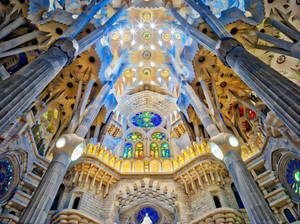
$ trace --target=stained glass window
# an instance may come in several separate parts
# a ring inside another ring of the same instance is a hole
[[[162,118],[157,114],[153,112],[141,112],[139,113],[138,113],[132,117],[131,121],[134,126],[142,128],[148,128],[155,127],[161,124],[162,120]]]
[[[287,172],[286,173],[287,182],[290,186],[293,191],[297,194],[300,195],[300,161],[297,159],[293,160],[290,160],[286,169]]]
[[[13,171],[12,166],[9,160],[8,160],[4,158],[0,160],[0,191],[1,195],[3,195],[7,192],[9,187],[12,183],[13,179]]]
[[[143,158],[144,146],[142,142],[138,142],[136,145],[135,156],[135,158],[141,158],[139,159]]]
[[[143,222],[144,218],[146,215],[147,213],[148,215],[151,220],[153,224],[157,224],[158,223],[160,218],[159,219],[159,215],[157,211],[151,207],[146,207],[142,209],[138,212],[136,217],[137,223],[141,224]]]
[[[158,141],[159,142],[165,140],[166,136],[164,133],[160,132],[155,132],[152,134],[152,138],[154,141]]]
[[[132,157],[132,151],[133,147],[132,143],[127,142],[124,147],[123,157],[126,158],[131,159]]]
[[[161,145],[161,156],[164,158],[169,158],[170,156],[169,148],[169,144],[165,142],[164,141]]]
[[[150,158],[158,158],[159,156],[159,151],[158,144],[154,142],[153,141],[150,145]]]
[[[132,142],[136,142],[140,140],[141,140],[142,136],[139,132],[131,132],[133,133],[129,133],[127,136],[128,140]]]

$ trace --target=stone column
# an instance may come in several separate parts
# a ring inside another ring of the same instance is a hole
[[[96,12],[93,7],[87,7],[87,10],[82,13],[84,14],[74,21],[74,22],[66,32],[70,37],[66,37],[58,40],[48,51],[20,70],[17,73],[0,83],[0,133],[2,133],[15,118],[28,108],[28,107],[64,66],[72,62],[79,52],[78,49],[82,49],[78,44],[76,40],[73,39],[89,21]],[[82,43],[87,50],[94,42],[102,37],[107,30],[107,26],[112,25],[119,17],[120,13],[119,11],[118,16],[113,15],[102,27],[103,28],[102,33],[96,36],[90,34],[85,37],[83,43]],[[76,24],[81,24],[74,28]],[[70,31],[68,31],[73,29],[74,33]],[[103,5],[99,3],[102,8]],[[96,8],[96,9],[100,6],[97,5]]]
[[[268,205],[265,199],[245,164],[242,159],[239,152],[240,150],[238,139],[232,135],[227,133],[221,133],[211,139],[210,145],[211,151],[218,157],[221,153],[224,158],[224,162],[232,178],[238,192],[241,198],[246,210],[252,224],[276,224],[278,223],[276,219]]]
[[[65,39],[60,40],[44,54],[20,70],[15,74],[0,83],[0,133],[4,131],[6,127],[15,120],[15,118],[23,112],[36,98],[56,75],[67,63],[71,58],[71,54],[75,55],[78,48],[77,42],[75,40]]]
[[[276,71],[245,50],[237,41],[231,38],[220,40],[217,46],[217,55],[224,63],[234,69],[241,79],[247,84],[280,119],[289,129],[295,133],[298,138],[300,138],[300,87],[280,74]]]
[[[79,146],[83,152],[84,148],[82,144],[84,140],[74,134],[70,134],[68,135],[64,135],[57,141],[56,148],[54,152],[54,156],[47,170],[37,188],[24,212],[19,221],[20,224],[39,224],[44,223],[48,215],[50,209],[60,185],[62,182],[66,171],[69,165],[73,151],[77,151]],[[65,142],[59,142],[60,140]],[[64,138],[64,140],[60,139]]]
[[[248,215],[250,219],[252,224],[274,224],[278,223],[276,219],[264,198],[252,176],[245,165],[240,155],[237,151],[231,150],[224,156],[224,161],[228,169],[239,194],[240,195]]]
[[[201,11],[198,5],[193,2],[193,0],[186,0],[195,10],[199,12],[209,25],[216,24],[211,26],[216,35],[221,38],[213,50],[214,42],[193,27],[173,8],[169,6],[170,11],[173,15],[186,29],[185,31],[191,35],[198,42],[213,53],[217,54],[218,58],[226,65],[232,68],[239,76],[264,102],[286,125],[289,129],[295,133],[298,138],[300,138],[300,87],[295,84],[248,52],[234,39],[223,30],[221,22],[210,13],[208,17],[201,14],[207,14],[207,9]]]
[[[108,82],[102,87],[100,91],[97,95],[92,105],[89,106],[85,115],[79,126],[75,132],[78,136],[85,137],[85,136],[93,123],[101,108],[106,97],[110,91],[112,87],[112,83],[110,82]]]
[[[217,127],[213,121],[209,114],[206,106],[199,98],[195,93],[193,89],[187,82],[188,81],[183,81],[182,83],[182,87],[180,87],[184,90],[188,97],[193,107],[202,123],[209,134],[212,137],[218,134],[219,132],[218,128]]]

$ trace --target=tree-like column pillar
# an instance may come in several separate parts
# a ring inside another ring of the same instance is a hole
[[[248,52],[233,38],[226,38],[219,41],[216,48],[217,55],[224,64],[230,66],[239,76],[264,102],[279,118],[282,122],[300,138],[300,87],[261,61],[256,57]]]
[[[19,221],[20,224],[39,224],[44,223],[47,217],[52,204],[69,165],[71,160],[75,160],[80,156],[84,149],[84,140],[73,133],[61,136],[56,143],[56,147],[54,152],[54,156],[47,170],[33,195],[29,203]]]
[[[218,159],[223,159],[230,174],[233,180],[235,186],[239,194],[244,205],[250,220],[252,224],[274,224],[278,223],[276,219],[268,205],[263,195],[259,189],[257,185],[240,155],[240,148],[238,140],[235,136],[227,133],[221,133],[212,138],[209,144],[212,152]]]
[[[0,133],[4,131],[7,126],[14,121],[16,117],[22,113],[36,98],[56,75],[67,63],[69,61],[71,62],[76,54],[78,47],[76,40],[65,39],[61,39],[43,55],[38,58],[7,79],[0,83]]]

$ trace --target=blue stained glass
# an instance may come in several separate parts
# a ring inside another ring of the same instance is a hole
[[[145,207],[139,211],[136,217],[137,223],[139,223],[139,224],[143,222],[144,218],[146,215],[147,212],[148,214],[148,215],[151,220],[153,224],[157,224],[159,220],[160,219],[158,214],[156,210],[151,207]]]
[[[287,170],[286,177],[287,183],[288,183],[290,187],[296,194],[300,195],[300,189],[299,191],[300,183],[300,177],[299,160],[297,159],[293,159],[295,160],[290,160],[288,164],[287,165],[286,172]]]
[[[127,142],[124,147],[123,156],[124,158],[128,158],[131,159],[132,157],[132,153],[133,145],[131,143]]]
[[[169,144],[165,142],[161,144],[161,153],[163,158],[169,158],[170,154],[169,156]]]
[[[3,160],[0,160],[0,194],[3,195],[8,191],[8,187],[11,185],[13,177],[13,170],[9,160],[5,159],[1,159]]]
[[[141,112],[139,113],[138,113],[132,117],[131,121],[134,126],[142,128],[149,128],[156,127],[161,124],[162,120],[162,118],[157,113],[149,112]]]

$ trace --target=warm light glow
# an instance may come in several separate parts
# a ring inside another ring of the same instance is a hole
[[[66,142],[66,141],[65,137],[60,137],[56,142],[56,146],[57,148],[61,148],[65,146]]]
[[[136,44],[136,41],[134,40],[132,40],[131,44],[132,46]]]
[[[238,139],[234,136],[230,136],[228,139],[229,142],[231,146],[236,147],[240,144],[239,143]]]
[[[160,40],[159,39],[158,43],[161,47],[162,45],[162,41]]]
[[[141,67],[145,64],[142,62],[140,62],[139,65]]]
[[[155,65],[155,63],[151,61],[150,64],[153,68]]]
[[[153,45],[150,46],[151,50],[155,50],[155,46]]]
[[[160,29],[159,31],[158,29],[158,33],[161,34],[164,32]]]
[[[139,50],[141,50],[145,47],[142,45],[141,45],[139,46]]]
[[[213,142],[209,142],[209,144],[212,154],[217,158],[221,160],[223,160],[224,157],[223,156],[222,150],[220,149],[218,145]]]
[[[135,29],[133,28],[129,31],[133,34],[135,33]]]

